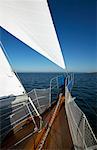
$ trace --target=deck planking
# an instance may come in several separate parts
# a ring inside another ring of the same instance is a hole
[[[65,108],[65,104],[63,103],[54,121],[50,131],[44,144],[43,149],[52,150],[73,150],[73,144],[69,129],[66,113]],[[3,144],[2,150],[12,149],[17,150],[36,150],[37,145],[40,140],[41,140],[42,134],[43,134],[45,130],[42,130],[42,132],[33,134],[33,135],[22,142],[16,146],[12,147],[10,146],[12,145],[16,142],[21,139],[27,135],[27,133],[31,133],[32,130],[33,132],[33,124],[31,123],[29,123],[25,128],[20,131],[22,132],[18,132],[15,134],[11,135],[10,134],[8,138],[7,136]],[[43,120],[46,122],[48,122],[50,119],[55,109],[56,105],[56,103],[54,106],[43,114]]]

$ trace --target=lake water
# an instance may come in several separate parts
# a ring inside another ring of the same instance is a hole
[[[97,136],[97,73],[75,73],[75,79],[74,86],[72,90],[72,94],[75,98],[76,96],[76,100],[75,100],[78,105],[86,115],[89,121],[89,122],[95,133]],[[19,77],[20,77],[21,81],[25,88],[27,92],[28,92],[35,88],[47,88],[49,87],[50,79],[63,73],[18,73]]]

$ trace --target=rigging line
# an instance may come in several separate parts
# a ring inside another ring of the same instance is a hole
[[[4,53],[6,57],[8,62],[11,67],[10,67],[13,72],[14,72],[14,70],[11,63],[9,62],[11,62],[9,56],[8,55],[2,42],[0,40],[0,45],[3,50]]]

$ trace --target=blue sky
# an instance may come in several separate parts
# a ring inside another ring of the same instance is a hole
[[[65,59],[67,67],[69,71],[80,72],[92,72],[97,71],[96,62],[97,53],[96,52],[96,0],[49,0],[49,4],[51,12],[56,29],[58,35],[62,50],[63,55]],[[63,71],[62,69],[35,51],[18,40],[10,34],[4,30],[2,28],[1,31],[2,39],[1,39],[7,53],[10,59],[10,62],[15,70],[21,72],[51,72],[58,72]]]

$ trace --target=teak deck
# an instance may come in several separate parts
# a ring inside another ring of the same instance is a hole
[[[67,118],[65,110],[64,103],[63,103],[59,111],[58,112],[57,116],[56,116],[52,126],[44,144],[42,149],[53,150],[73,150],[73,145],[69,129]],[[33,125],[34,124],[30,123],[25,128],[15,134],[9,134],[6,138],[2,146],[2,150],[12,149],[19,150],[32,150],[37,149],[36,146],[39,141],[40,139],[41,141],[41,131],[40,133],[36,133],[19,144],[17,146],[11,147],[12,145],[29,133],[31,133],[31,129],[33,132]],[[50,120],[51,117],[55,109],[56,105],[56,103],[54,106],[43,114],[43,119],[46,121]]]
[[[45,143],[43,148],[45,149],[54,150],[64,150],[62,149],[66,150],[70,150],[73,149],[73,145],[69,129],[68,125],[67,118],[64,106],[63,105],[59,113],[54,122],[50,132]]]

